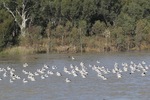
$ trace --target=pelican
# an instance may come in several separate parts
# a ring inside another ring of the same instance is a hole
[[[35,81],[35,78],[32,76],[28,75],[28,79],[32,80],[30,81]]]
[[[8,81],[11,83],[13,83],[13,80],[11,79]]]
[[[127,67],[124,66],[123,68],[124,72],[127,72],[128,71]]]
[[[67,82],[65,83],[70,83],[71,81],[71,79],[70,81],[67,77],[65,81]]]
[[[39,69],[37,69],[37,72],[41,74],[45,74],[43,73],[45,72]]]
[[[44,68],[48,69],[49,68],[48,65],[44,64]]]
[[[58,69],[57,68],[56,66],[52,66],[53,71],[54,69]]]
[[[47,74],[44,75],[47,79],[48,75]]]
[[[62,76],[60,72],[56,72],[57,77],[58,76]]]
[[[24,70],[21,71],[25,74],[28,74],[28,72]]]
[[[99,61],[95,61],[99,64],[101,62]]]
[[[37,76],[40,74],[36,72],[35,71],[34,75]]]
[[[72,56],[71,59],[74,60],[76,59]]]
[[[3,74],[3,77],[7,77],[6,72]]]
[[[116,73],[116,70],[114,69],[112,69],[112,73]]]
[[[42,75],[41,74],[41,79],[45,79],[46,78]]]
[[[73,69],[75,67],[71,64],[70,63],[70,68]]]
[[[107,78],[103,76],[102,77],[103,80],[107,80]]]
[[[120,78],[122,78],[122,75],[119,73],[117,73],[117,77]]]
[[[86,75],[85,75],[81,73],[82,78],[86,78]]]
[[[147,63],[144,61],[142,61],[142,64],[145,65]]]
[[[51,71],[47,71],[47,74],[53,75],[54,73]]]
[[[146,73],[144,72],[140,75],[142,76],[146,76]]]
[[[16,79],[22,79],[20,77],[16,75]]]
[[[7,69],[8,70],[12,69],[8,66]]]
[[[89,65],[90,69],[92,66],[90,63]]]
[[[23,82],[23,83],[27,83],[28,82],[24,77]]]
[[[23,67],[27,67],[28,65],[29,64],[25,63],[24,62]]]
[[[80,62],[80,66],[82,66],[83,68],[84,64],[83,62],[82,62]]]
[[[146,65],[145,68],[147,70],[150,68]]]

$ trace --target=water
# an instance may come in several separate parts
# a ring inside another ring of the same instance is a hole
[[[61,77],[55,76],[57,75],[52,75],[47,78],[43,80],[38,76],[35,79],[37,80],[34,82],[23,83],[21,80],[16,80],[15,82],[11,83],[9,81],[9,77],[7,77],[0,81],[0,100],[93,100],[145,100],[149,100],[150,96],[149,93],[150,89],[149,84],[150,86],[150,73],[148,72],[145,77],[141,76],[140,73],[136,73],[131,75],[128,72],[123,74],[121,79],[118,79],[113,73],[105,76],[109,79],[105,81],[98,77],[97,76],[95,72],[89,68],[87,70],[89,74],[88,74],[87,78],[84,79],[80,76],[74,77],[63,72],[64,65],[65,66],[69,68],[70,64],[77,65],[79,66],[81,61],[85,63],[86,66],[90,65],[88,64],[95,65],[105,66],[107,68],[112,69],[116,61],[120,66],[123,62],[129,63],[132,61],[137,64],[143,62],[141,61],[145,61],[147,65],[150,65],[150,53],[146,52],[136,53],[131,53],[133,52],[129,53],[113,53],[107,54],[109,53],[103,54],[72,54],[74,55],[68,54],[53,54],[45,55],[47,54],[35,55],[15,57],[0,57],[0,66],[1,68],[5,68],[8,66],[13,67],[11,68],[17,69],[16,70],[15,74],[19,75],[21,78],[28,77],[22,73],[22,69],[25,69],[27,71],[34,72],[38,69],[42,68],[44,64],[46,64],[50,67],[54,65],[58,67],[57,68],[54,72],[60,71],[62,75]],[[71,78],[71,83],[67,83],[66,84],[65,79],[67,76],[70,80]],[[27,63],[26,62],[30,65],[26,68],[22,67],[23,63]],[[75,57],[75,60],[73,60],[67,56],[71,56]],[[0,72],[0,77],[3,78],[2,74]],[[100,61],[100,64],[96,63],[96,61]]]

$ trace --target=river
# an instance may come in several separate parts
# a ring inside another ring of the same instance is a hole
[[[0,73],[0,100],[149,100],[150,96],[149,94],[150,90],[150,69],[148,69],[145,76],[141,76],[141,72],[136,72],[131,75],[129,71],[125,72],[122,72],[122,78],[117,78],[116,74],[111,72],[105,76],[108,80],[104,80],[97,76],[96,72],[92,70],[89,66],[103,66],[111,71],[114,67],[114,63],[118,63],[119,68],[122,69],[122,63],[126,63],[131,66],[132,61],[135,65],[143,62],[144,61],[149,68],[150,62],[150,52],[128,52],[126,53],[107,53],[101,54],[103,53],[89,54],[48,54],[50,55],[44,54],[32,55],[24,56],[0,57],[0,68],[7,69],[6,77],[4,77],[4,73],[2,70]],[[88,72],[86,78],[82,78],[78,72],[78,76],[74,77],[73,75],[68,74],[64,72],[64,67],[68,68],[68,70],[71,70],[70,66],[80,66],[81,62],[83,62],[87,72]],[[34,77],[36,81],[31,81],[27,78],[28,76],[22,72],[22,70],[33,73],[37,72],[37,69],[43,69],[45,63],[49,67],[45,69],[44,73]],[[11,68],[15,69],[14,73],[20,77],[20,79],[10,82],[10,74],[8,70],[7,71],[8,65],[10,69]],[[42,80],[41,77],[42,75],[44,76],[48,70],[53,72],[55,74],[46,76]],[[71,82],[67,83],[65,81],[66,78],[69,78]],[[23,67],[24,62],[28,64],[28,67]],[[60,72],[62,76],[56,75],[56,72]],[[28,82],[23,84],[24,77]],[[72,55],[75,59],[71,59]]]

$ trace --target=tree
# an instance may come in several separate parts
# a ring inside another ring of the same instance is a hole
[[[87,22],[84,20],[80,20],[79,23],[79,32],[78,32],[80,35],[80,46],[81,54],[83,51],[83,39],[82,39],[85,34],[86,34],[87,26]]]
[[[14,22],[11,16],[6,12],[5,11],[5,10],[0,8],[0,50],[1,50],[8,45],[12,44],[11,45],[13,44],[14,34],[12,34],[12,30],[13,28]]]
[[[61,37],[61,44],[63,47],[64,43],[64,30],[62,25],[58,25],[56,28],[56,36]]]
[[[61,13],[64,18],[73,22],[74,20],[78,19],[81,13],[82,9],[82,1],[80,0],[63,0],[61,3]]]
[[[6,9],[12,16],[20,28],[21,34],[23,37],[25,36],[27,32],[26,33],[27,29],[26,31],[27,27],[27,22],[29,21],[31,13],[30,15],[31,10],[30,12],[31,9],[34,5],[32,0],[16,0],[14,1],[10,0],[4,1],[6,0],[2,1],[3,3],[3,5]]]
[[[135,41],[137,46],[138,46],[139,50],[141,50],[141,45],[142,41],[147,40],[145,41],[149,42],[150,28],[150,24],[148,20],[146,19],[140,19],[142,20],[138,20],[136,24],[135,35],[136,33],[135,37]]]
[[[83,4],[82,17],[84,19],[88,21],[89,22],[92,18],[92,16],[96,14],[96,8],[97,8],[95,4],[94,5],[94,0],[84,0]]]
[[[105,23],[99,21],[99,20],[97,21],[96,21],[92,27],[92,32],[97,35],[103,36],[103,33],[106,28],[106,27]]]

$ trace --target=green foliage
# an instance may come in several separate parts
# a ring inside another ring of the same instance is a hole
[[[77,43],[79,43],[80,36],[79,31],[79,29],[75,27],[73,27],[70,33],[70,35],[71,41],[70,41],[73,45],[77,45]]]
[[[83,40],[89,37],[93,37],[93,32],[95,37],[100,36],[100,38],[105,40],[104,33],[109,29],[111,29],[110,33],[111,35],[109,40],[114,40],[110,45],[115,45],[116,49],[122,51],[127,50],[127,45],[131,42],[139,47],[145,43],[149,45],[150,41],[149,36],[150,38],[150,2],[147,0],[0,0],[0,48],[6,47],[10,41],[13,45],[13,39],[20,39],[20,45],[27,46],[34,46],[39,44],[39,41],[47,41],[42,39],[47,39],[48,31],[50,36],[50,41],[54,43],[53,47],[57,46],[60,44],[68,45],[68,44],[82,47],[86,41],[89,46],[88,41]],[[28,30],[27,34],[24,38],[20,36],[21,30],[20,26],[16,21],[17,19],[20,24],[23,20],[18,12],[22,15],[23,7],[22,2],[26,5],[25,9],[26,13],[25,17],[28,18],[26,24],[25,30]],[[4,2],[9,9],[16,15],[16,19],[12,15],[4,5]],[[97,43],[96,40],[95,40],[94,44]],[[11,34],[15,32],[15,35]],[[101,44],[104,45],[106,44]]]
[[[40,42],[40,38],[41,40],[42,38],[41,34],[42,30],[41,26],[33,26],[29,28],[28,27],[28,32],[26,36],[25,37],[21,36],[20,37],[20,45],[23,46],[30,47],[34,46]]]
[[[123,34],[131,34],[128,32],[132,32],[130,31],[134,30],[135,24],[135,20],[127,14],[123,13],[122,13],[118,16],[117,23],[116,22],[117,26],[123,27],[121,28],[124,30]]]
[[[11,25],[13,21],[12,20],[11,16],[8,16],[10,15],[6,12],[4,11],[6,10],[0,10],[0,17],[1,15],[0,20],[0,51],[3,47],[7,47],[6,46],[9,41],[11,41],[12,38],[10,37],[12,36],[11,33],[11,27],[12,29]]]
[[[87,20],[88,22],[92,17],[92,16],[96,14],[96,8],[97,8],[95,4],[94,5],[94,0],[84,0],[83,5],[83,10],[82,15],[83,13],[83,18]]]
[[[65,34],[64,33],[63,26],[62,25],[58,25],[56,28],[56,32],[55,36],[58,37],[60,37]]]
[[[92,27],[92,31],[94,34],[102,36],[105,29],[106,29],[106,25],[102,22],[101,23],[98,19],[98,21],[96,21],[94,25]]]
[[[145,19],[140,19],[142,20],[138,20],[136,24],[135,34],[136,32],[135,41],[138,43],[140,43],[144,40],[148,41],[150,40],[146,37],[148,36],[149,38],[150,30],[150,25],[149,21]]]

